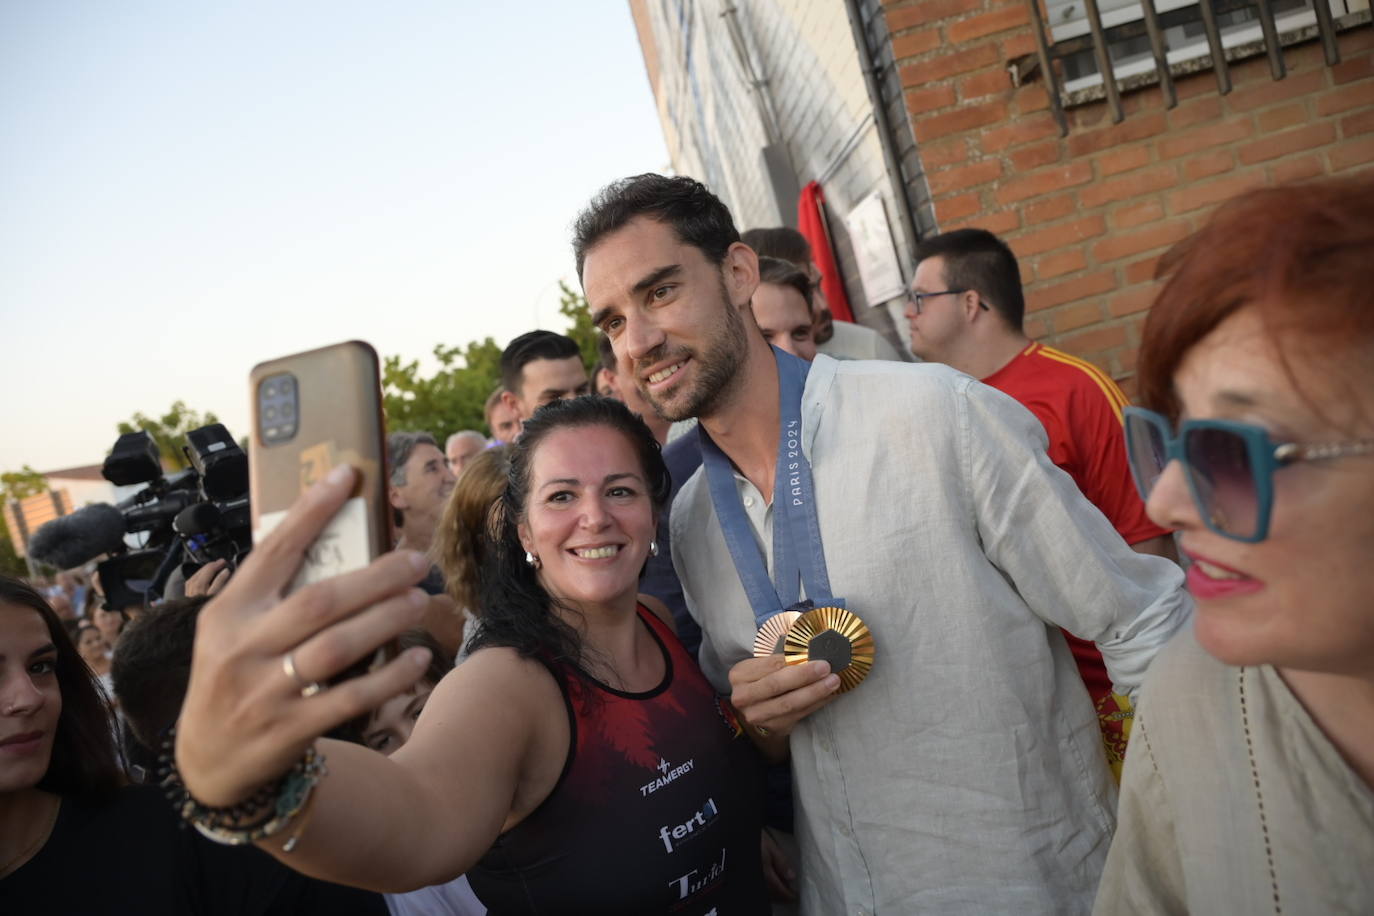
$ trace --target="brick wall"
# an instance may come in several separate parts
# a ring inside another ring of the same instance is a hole
[[[976,225],[1004,236],[1018,256],[1028,293],[1026,330],[1031,337],[1096,362],[1131,392],[1141,324],[1152,300],[1154,266],[1162,251],[1197,227],[1216,204],[1251,187],[1370,167],[1374,160],[1374,28],[1363,26],[1340,34],[1341,64],[1328,68],[1317,41],[1286,49],[1287,78],[1274,82],[1264,56],[1232,64],[1233,92],[1219,96],[1212,71],[1175,79],[1179,104],[1169,111],[1157,87],[1124,94],[1125,121],[1113,126],[1105,101],[1068,110],[1069,136],[1060,138],[1042,82],[1012,88],[1006,67],[1008,60],[1035,50],[1027,6],[1020,0],[883,0],[913,129],[941,231]]]

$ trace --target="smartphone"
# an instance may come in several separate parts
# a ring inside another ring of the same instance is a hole
[[[250,375],[253,424],[249,453],[251,519],[255,543],[279,524],[300,493],[341,464],[350,464],[359,472],[354,492],[309,549],[288,591],[365,566],[390,548],[390,525],[385,462],[386,449],[378,356],[369,343],[351,341],[259,363]]]

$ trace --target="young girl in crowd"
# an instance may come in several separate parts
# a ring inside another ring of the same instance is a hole
[[[1191,561],[1187,580],[1197,602],[1195,625],[1157,656],[1144,684],[1121,785],[1120,820],[1096,904],[1097,913],[1373,913],[1374,904],[1374,554],[1374,177],[1354,178],[1257,191],[1223,206],[1200,232],[1171,251],[1161,264],[1167,280],[1147,320],[1140,357],[1140,393],[1148,410],[1126,409],[1132,467],[1154,521],[1181,531],[1181,547]]]
[[[143,916],[212,916],[216,914],[320,913],[379,916],[387,911],[380,896],[305,880],[251,850],[218,846],[183,828],[160,791],[153,787],[126,785],[115,754],[106,701],[57,616],[38,593],[20,581],[0,576],[0,914],[139,914]]]
[[[417,620],[424,604],[404,588],[422,576],[429,562],[404,552],[388,554],[366,568],[279,598],[306,548],[348,495],[354,476],[343,468],[307,494],[200,616],[190,685],[176,738],[176,760],[189,795],[189,819],[223,836],[249,839],[306,873],[391,892],[438,884],[466,872],[479,896],[494,913],[763,914],[769,910],[760,870],[756,757],[734,718],[675,639],[666,612],[637,601],[637,580],[655,541],[657,514],[668,491],[667,473],[650,430],[618,402],[590,397],[548,404],[532,417],[514,448],[489,573],[483,575],[482,622],[470,657],[435,688],[407,744],[388,758],[360,746],[318,739],[325,730],[411,687],[429,659],[414,648],[369,674],[326,688],[319,684]]]

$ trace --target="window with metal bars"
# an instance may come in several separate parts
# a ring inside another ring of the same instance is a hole
[[[1173,78],[1212,68],[1220,94],[1230,92],[1229,62],[1267,54],[1273,79],[1282,79],[1286,73],[1282,48],[1319,37],[1328,66],[1340,62],[1336,33],[1371,23],[1370,0],[1042,0],[1028,0],[1038,51],[1009,63],[1014,84],[1039,76],[1045,80],[1052,110],[1064,135],[1068,132],[1064,109],[1103,99],[1109,103],[1115,123],[1124,119],[1120,93],[1159,84],[1169,108],[1177,104]]]

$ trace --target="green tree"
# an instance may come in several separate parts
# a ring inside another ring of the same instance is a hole
[[[20,471],[15,471],[0,473],[0,502],[6,503],[42,493],[48,490],[48,485],[44,476],[26,464]],[[17,553],[4,517],[0,514],[0,572],[16,577],[28,575],[25,562]]]
[[[571,321],[571,326],[564,332],[578,343],[583,362],[590,369],[599,363],[598,340],[599,331],[592,324],[589,305],[584,295],[569,287],[564,281],[560,280],[560,313]]]
[[[450,434],[462,429],[484,430],[483,407],[488,396],[500,383],[499,364],[501,349],[489,336],[480,342],[469,343],[465,348],[436,345],[432,353],[440,365],[439,371],[430,377],[420,376],[418,360],[403,361],[401,356],[388,356],[383,360],[382,377],[384,405],[388,430],[428,431],[441,442]]]
[[[203,415],[187,407],[184,401],[177,400],[165,414],[155,419],[140,412],[134,414],[130,421],[119,423],[117,428],[120,435],[144,430],[150,433],[157,445],[165,466],[173,470],[186,469],[189,465],[183,451],[186,433],[200,427],[218,422],[216,415],[209,411]]]
[[[502,350],[491,337],[464,347],[435,346],[432,353],[441,368],[430,377],[420,375],[418,360],[405,360],[400,356],[388,356],[383,360],[382,375],[383,398],[388,430],[428,431],[442,445],[447,436],[461,429],[475,429],[490,434],[486,428],[483,408],[488,397],[501,383],[499,363]],[[588,305],[584,297],[560,280],[560,313],[571,322],[565,333],[577,341],[585,366],[594,367],[598,359],[596,339],[598,333],[591,323]]]

